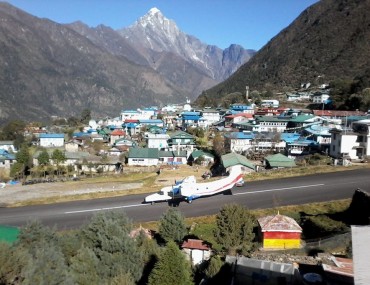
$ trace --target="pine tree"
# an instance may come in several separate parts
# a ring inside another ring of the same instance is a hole
[[[246,209],[243,206],[235,204],[229,204],[224,206],[216,216],[216,221],[217,227],[215,231],[215,236],[217,241],[222,245],[224,249],[229,251],[229,253],[233,254],[237,251],[241,253],[248,253],[252,247],[254,237],[253,228],[255,224],[255,219],[253,215]]]
[[[155,285],[159,284],[164,285],[188,285],[193,284],[191,273],[191,267],[189,263],[185,258],[185,255],[179,250],[177,245],[173,241],[169,241],[167,245],[163,251],[160,255],[159,260],[156,264],[152,272],[149,277],[148,285]]]
[[[91,249],[85,247],[81,247],[77,252],[76,256],[71,258],[71,263],[70,268],[71,276],[76,284],[81,284],[98,285],[102,283],[102,282],[98,275],[99,261],[95,254]]]
[[[35,249],[35,258],[30,262],[23,268],[24,280],[21,284],[28,285],[32,285],[36,284],[45,285],[66,285],[73,284],[73,282],[68,271],[68,267],[65,263],[64,257],[60,251],[56,247],[52,246],[43,246]]]
[[[141,276],[144,265],[141,264],[141,253],[138,249],[136,242],[129,235],[133,225],[125,214],[111,211],[111,212],[100,213],[94,216],[89,224],[82,229],[81,233],[81,237],[86,246],[93,250],[99,261],[99,268],[98,272],[101,279],[109,279],[123,273],[129,273],[137,281]]]
[[[171,207],[163,214],[160,220],[159,229],[159,233],[162,238],[167,242],[170,241],[181,242],[186,234],[187,234],[187,230],[184,217],[180,211],[176,209]]]

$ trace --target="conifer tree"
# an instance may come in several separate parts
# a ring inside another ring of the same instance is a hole
[[[109,211],[111,212],[100,213],[94,216],[89,224],[82,229],[81,233],[81,237],[86,246],[90,248],[95,254],[99,260],[99,268],[98,272],[101,279],[109,279],[123,273],[129,273],[133,277],[135,281],[139,280],[144,266],[141,262],[141,254],[134,239],[129,236],[130,232],[132,228],[132,224],[126,215],[121,212]]]
[[[170,241],[181,242],[186,234],[187,234],[187,230],[184,217],[180,211],[175,208],[170,207],[164,214],[163,214],[160,220],[159,229],[159,233],[162,238],[167,242]]]
[[[185,255],[180,251],[178,247],[173,241],[169,241],[163,251],[160,255],[159,259],[149,277],[148,285],[153,285],[174,285],[172,284],[181,285],[189,285],[193,284],[191,273],[191,267],[189,263],[185,258]]]
[[[254,237],[253,228],[255,224],[255,219],[253,215],[246,209],[242,206],[237,204],[228,204],[221,208],[220,212],[216,216],[216,221],[217,227],[215,231],[215,237],[217,242],[221,244],[225,250],[228,250],[230,254],[234,254],[238,252],[246,254],[251,250],[253,243],[252,244]]]
[[[70,268],[71,276],[76,284],[81,284],[98,285],[102,283],[102,280],[98,277],[99,260],[91,249],[83,247],[78,250],[76,255],[71,258],[71,263]]]

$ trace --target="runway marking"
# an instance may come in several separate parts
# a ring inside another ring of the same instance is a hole
[[[134,204],[132,205],[128,205],[112,207],[96,208],[92,209],[80,210],[64,212],[64,214],[71,214],[80,213],[89,212],[100,211],[109,210],[118,209],[134,207],[147,206],[151,204]]]
[[[314,185],[309,185],[299,186],[283,188],[270,189],[257,191],[253,192],[233,193],[233,195],[238,195],[253,194],[266,192],[279,191],[295,189],[299,188],[303,188],[316,187],[323,186],[326,184],[312,184]]]

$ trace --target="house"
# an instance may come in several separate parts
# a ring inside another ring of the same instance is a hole
[[[262,217],[258,219],[259,231],[259,237],[263,245],[263,249],[284,249],[301,248],[301,237],[302,229],[295,220],[287,216],[278,214],[276,215],[271,215]]]
[[[308,114],[301,114],[290,119],[287,125],[287,126],[286,130],[290,132],[300,131],[306,127],[312,125],[317,124],[321,124],[322,120],[321,118]]]
[[[133,141],[125,138],[121,138],[121,139],[116,140],[114,144],[114,146],[118,147],[123,146],[134,147],[136,146],[136,142]]]
[[[254,133],[250,132],[230,132],[232,133],[227,133],[224,135],[225,139],[225,149],[231,152],[234,152],[241,153],[248,150],[252,147],[252,141],[255,137]]]
[[[185,129],[189,127],[198,127],[198,124],[201,117],[200,114],[200,112],[193,112],[187,111],[189,112],[185,112],[181,113],[182,124],[182,128]]]
[[[9,152],[9,151],[2,149],[0,149],[0,168],[10,169],[11,165],[15,162],[16,162],[16,158],[14,154]]]
[[[131,120],[150,119],[151,115],[151,113],[146,112],[142,112],[139,110],[122,110],[120,116],[121,122],[126,122],[124,121]]]
[[[346,158],[352,160],[356,160],[365,158],[370,156],[370,149],[368,144],[370,140],[370,120],[362,120],[352,123],[352,130],[342,130],[337,128],[330,130],[331,136],[331,143],[329,153],[329,155],[335,158]]]
[[[73,140],[66,142],[64,146],[65,146],[65,150],[68,152],[77,152],[81,146],[81,144],[76,140]]]
[[[288,122],[289,122],[291,118],[287,117],[266,116],[256,116],[255,118],[257,123],[259,126],[259,132],[283,132],[286,130]]]
[[[159,162],[163,164],[169,164],[174,165],[183,164],[187,164],[187,152],[185,151],[160,151],[158,152],[159,158]]]
[[[188,133],[183,131],[178,131],[171,135],[169,140],[168,143],[170,150],[176,151],[179,150],[186,150],[191,153],[194,149],[195,145],[196,145],[194,137]]]
[[[219,111],[215,109],[205,108],[201,111],[201,116],[205,121],[207,126],[209,126],[221,120],[221,116]]]
[[[261,100],[261,107],[267,107],[278,108],[279,106],[279,101],[277,100],[272,99],[268,100]]]
[[[261,152],[272,151],[281,152],[279,151],[285,150],[286,146],[286,142],[282,139],[282,135],[285,133],[275,132],[265,132],[263,133],[256,133],[254,134],[254,138],[251,142],[253,150]]]
[[[329,154],[329,150],[331,142],[331,135],[330,131],[332,128],[332,126],[316,125],[311,125],[304,129],[303,134],[302,132],[303,136],[304,136],[313,140],[318,144],[321,151]]]
[[[201,264],[201,263],[210,259],[212,252],[210,245],[201,240],[195,239],[189,239],[185,241],[184,241],[182,245],[181,246],[182,251],[186,254],[187,259],[194,265],[196,265]]]
[[[239,113],[235,114],[232,114],[224,116],[225,123],[225,127],[230,127],[235,126],[236,128],[239,123],[248,122],[253,119],[253,115],[248,113]]]
[[[243,166],[242,169],[244,173],[247,173],[254,172],[256,168],[256,166],[244,156],[239,154],[233,153],[227,153],[229,154],[222,155],[221,158],[222,163],[225,169],[235,165],[241,165]]]
[[[49,133],[51,134],[40,134],[39,139],[39,145],[42,147],[48,148],[49,147],[64,147],[64,139],[65,135],[60,133],[53,134]]]
[[[266,157],[265,156],[264,163],[265,168],[271,169],[274,168],[291,168],[296,166],[294,159],[289,158],[286,156],[282,154],[278,153],[279,154],[270,155]]]
[[[286,148],[285,150],[288,157],[293,157],[297,156],[306,155],[316,152],[319,148],[318,143],[313,140],[304,138],[305,137],[300,137],[300,138],[296,140],[286,144]]]
[[[214,162],[214,155],[213,155],[210,153],[200,150],[196,150],[192,152],[189,158],[189,162],[192,166],[193,163],[197,163],[198,160],[201,160],[201,164],[204,166],[215,163]]]
[[[116,141],[117,140],[118,140],[125,137],[126,136],[126,132],[121,129],[114,129],[110,134],[110,144],[113,145]]]
[[[159,159],[159,152],[157,148],[135,148],[133,147],[129,149],[128,158],[128,165],[131,166],[153,166],[158,165]]]
[[[163,128],[164,126],[164,124],[163,120],[159,119],[141,119],[140,118],[139,123],[143,128],[144,126],[148,128],[150,126],[156,126],[160,128]]]
[[[141,132],[141,125],[140,125],[138,120],[130,120],[126,119],[123,125],[123,126],[125,129],[127,134],[130,134],[128,135],[133,136]]]
[[[158,134],[146,133],[145,138],[147,142],[147,146],[148,148],[167,149],[168,147],[168,141],[170,138],[171,137],[167,134]]]
[[[311,96],[311,98],[313,103],[316,104],[321,104],[327,102],[327,101],[330,97],[330,95],[328,94],[323,93],[319,92],[316,93]]]
[[[229,107],[229,109],[238,113],[240,112],[243,113],[248,113],[253,115],[254,114],[254,110],[253,106],[249,105],[247,105],[239,103],[234,103],[236,104],[231,104]]]
[[[14,144],[14,141],[0,141],[0,149],[5,150],[9,152],[14,152],[12,153],[16,152]]]

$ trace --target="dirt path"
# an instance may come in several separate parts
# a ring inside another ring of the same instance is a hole
[[[42,200],[46,201],[49,197],[51,202],[57,198],[70,196],[71,200],[75,196],[93,193],[105,193],[105,197],[117,195],[118,190],[121,193],[126,190],[140,189],[144,186],[142,182],[133,183],[113,182],[104,182],[94,183],[89,178],[79,181],[41,183],[30,185],[23,185],[19,184],[13,185],[6,185],[5,188],[0,188],[0,206],[7,206],[28,201]],[[196,176],[198,181],[202,180],[201,176],[207,169],[203,167],[192,167],[186,165],[178,167],[166,167],[162,169],[160,174],[156,178],[153,187],[147,188],[147,192],[153,192],[164,186],[173,185],[176,180],[180,180],[187,176],[192,175]]]

